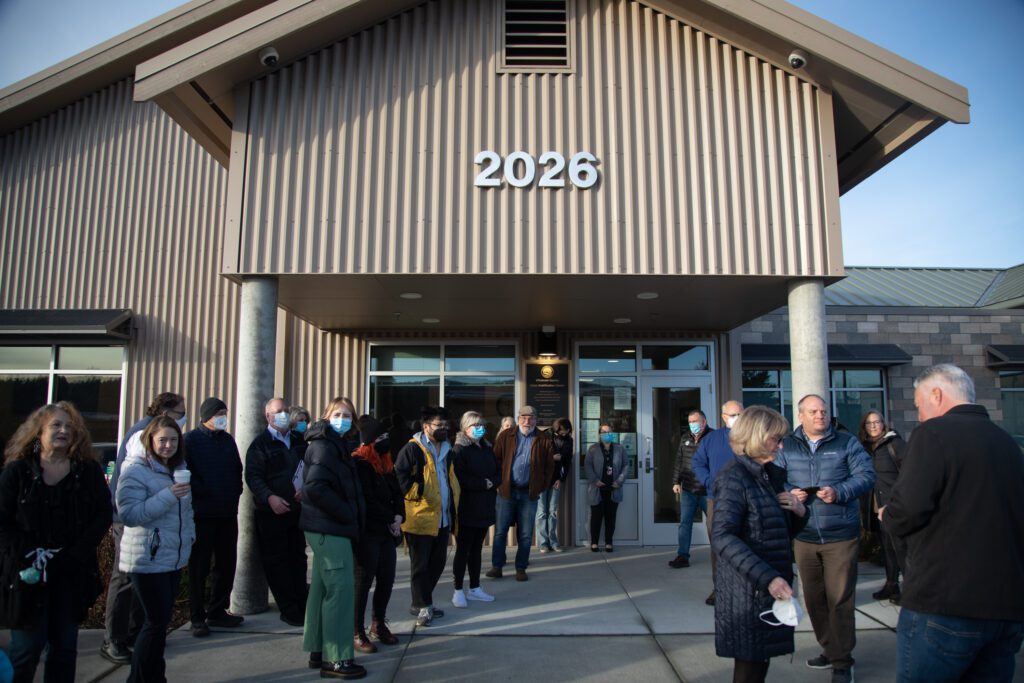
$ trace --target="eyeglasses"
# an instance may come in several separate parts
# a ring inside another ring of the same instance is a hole
[[[725,417],[729,418],[738,417],[741,413],[736,412],[738,413],[724,413]]]
[[[536,416],[532,414],[528,414],[530,415],[520,415],[519,418],[521,420],[525,419],[526,420],[532,420],[536,419]]]
[[[879,426],[883,425],[883,422],[878,420],[875,420],[871,421],[867,421],[865,424],[868,426]]]
[[[439,423],[433,423],[428,426],[432,427],[434,429],[441,429],[449,427],[447,422],[441,422]]]

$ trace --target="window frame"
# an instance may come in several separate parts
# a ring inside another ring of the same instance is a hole
[[[890,410],[887,367],[882,366],[839,365],[828,365],[829,391],[829,402],[830,418],[834,418],[836,414],[838,394],[849,392],[882,391],[883,416],[888,423],[890,419]],[[776,393],[784,415],[786,404],[785,400],[788,394],[793,411],[793,421],[795,430],[796,412],[796,399],[792,394],[792,386],[788,386],[783,380],[783,371],[793,371],[790,365],[741,365],[741,392],[744,397],[744,406],[749,405],[745,399],[747,393],[760,392],[771,392]],[[881,385],[876,387],[833,387],[833,372],[850,370],[877,370],[880,375]],[[778,372],[778,387],[748,387],[743,384],[743,373],[749,370],[762,370]],[[851,424],[846,427],[852,429]]]
[[[495,36],[496,47],[498,58],[498,65],[496,70],[498,74],[576,74],[576,0],[565,0],[566,6],[566,66],[526,66],[506,63],[506,33],[505,29],[506,7],[506,0],[502,0],[497,5]]]

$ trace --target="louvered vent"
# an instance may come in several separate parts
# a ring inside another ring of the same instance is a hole
[[[505,66],[511,68],[564,68],[569,66],[568,0],[505,0]]]

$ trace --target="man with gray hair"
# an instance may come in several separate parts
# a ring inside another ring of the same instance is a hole
[[[514,522],[517,528],[516,581],[528,581],[526,572],[533,537],[537,505],[540,495],[548,486],[553,476],[556,450],[550,432],[537,430],[536,410],[531,406],[523,406],[518,412],[517,427],[500,432],[495,441],[494,450],[501,472],[501,483],[498,488],[497,505],[497,519],[492,549],[492,567],[485,576],[495,579],[502,578],[506,555],[507,533]]]
[[[902,682],[974,680],[1009,681],[1014,678],[1015,658],[1024,637],[1024,456],[1011,436],[991,421],[985,408],[976,404],[973,380],[958,366],[943,364],[928,368],[915,381],[915,403],[921,423],[911,435],[900,475],[884,508],[879,512],[885,531],[903,539],[907,545],[907,566],[897,633],[897,680]]]

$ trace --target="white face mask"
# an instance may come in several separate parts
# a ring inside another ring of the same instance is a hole
[[[805,614],[797,599],[776,599],[771,610],[765,610],[759,614],[759,618],[766,623],[773,626],[779,626],[784,625],[796,627]],[[770,618],[765,618],[769,615],[773,615],[777,621],[770,620]]]
[[[215,416],[213,419],[213,424],[214,430],[222,431],[227,429],[228,423],[228,418],[224,415],[219,416]]]
[[[187,421],[187,417],[186,415],[182,415],[182,417],[176,420],[176,422],[181,430],[184,430]]]
[[[735,424],[738,418],[738,416],[734,416],[730,417],[726,417],[726,426],[731,429]]]
[[[290,422],[289,412],[284,411],[273,414],[273,425],[279,429],[289,428]]]

